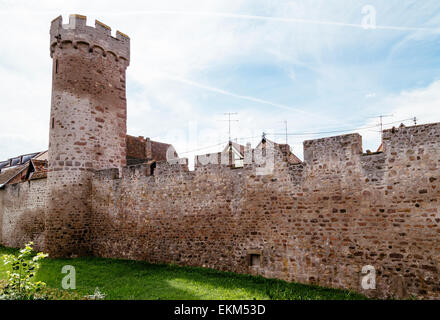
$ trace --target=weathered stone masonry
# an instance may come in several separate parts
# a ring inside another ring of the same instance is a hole
[[[43,248],[45,224],[45,213],[47,208],[48,198],[47,179],[31,180],[25,183],[20,183],[9,185],[3,190],[0,190],[0,243],[5,246],[12,247],[22,247],[25,242],[33,241],[37,248]]]
[[[92,245],[95,255],[107,257],[120,257],[158,262],[172,262],[185,265],[202,266],[238,272],[260,274],[264,276],[341,288],[350,288],[370,295],[385,296],[405,296],[412,295],[439,298],[440,228],[440,216],[438,212],[438,189],[440,150],[440,124],[433,124],[384,131],[384,153],[366,155],[362,153],[361,136],[353,134],[304,142],[305,163],[293,165],[278,156],[273,174],[261,177],[255,174],[255,165],[247,165],[242,169],[232,169],[227,166],[213,165],[199,167],[193,172],[165,163],[159,164],[154,176],[146,176],[142,165],[125,168],[120,179],[113,169],[96,172],[92,184],[93,230]],[[377,290],[364,292],[361,287],[361,268],[366,265],[373,265],[377,271]],[[262,261],[261,266],[249,266],[249,255],[259,253]]]
[[[104,257],[138,259],[152,262],[199,266],[340,288],[349,288],[368,295],[382,297],[414,295],[427,298],[440,299],[440,184],[440,123],[386,130],[383,134],[383,153],[363,154],[361,136],[354,134],[304,141],[304,163],[291,163],[285,147],[276,144],[274,170],[265,175],[259,175],[255,157],[258,150],[253,151],[242,169],[220,163],[203,165],[197,162],[195,171],[189,171],[185,162],[171,163],[159,160],[153,170],[150,162],[126,167],[126,135],[125,69],[128,64],[129,40],[125,36],[111,37],[102,24],[97,23],[96,28],[86,27],[82,16],[73,16],[69,25],[62,25],[60,19],[53,20],[51,32],[51,50],[54,60],[54,84],[51,119],[48,178],[5,186],[0,192],[0,240],[3,245],[17,247],[33,239],[39,249],[47,251],[53,256],[69,256],[87,254]],[[375,266],[377,289],[365,291],[361,287],[361,270],[364,265]],[[137,140],[127,139],[133,145]],[[145,155],[141,145],[139,153]]]
[[[49,207],[46,213],[47,233],[45,247],[52,256],[64,256],[70,254],[86,254],[90,252],[88,237],[90,233],[90,181],[93,170],[124,166],[126,159],[126,106],[125,71],[129,63],[129,38],[117,31],[117,38],[113,38],[109,27],[96,20],[95,28],[86,25],[86,17],[71,14],[69,24],[63,26],[61,16],[52,22],[50,33],[50,50],[53,61],[53,76],[49,155],[48,187],[50,195]]]

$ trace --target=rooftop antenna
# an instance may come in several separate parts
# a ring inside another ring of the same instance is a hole
[[[381,140],[383,136],[383,118],[389,117],[393,117],[395,115],[391,114],[389,115],[381,115],[373,117],[370,118],[379,118],[380,122],[379,121],[380,128]]]
[[[288,129],[287,120],[284,120],[285,127],[285,131],[286,145],[288,145]]]
[[[228,132],[229,140],[227,141],[231,142],[232,141],[231,134],[231,122],[239,122],[239,120],[233,119],[231,119],[231,116],[236,115],[238,115],[238,113],[228,112],[229,113],[224,113],[222,114],[228,116],[228,119],[226,120],[217,120],[220,121],[228,121]]]
[[[415,125],[417,125],[417,118],[415,117],[413,118],[414,124]]]
[[[285,127],[285,144],[288,145],[288,129],[287,120],[283,120],[282,122],[284,123]]]

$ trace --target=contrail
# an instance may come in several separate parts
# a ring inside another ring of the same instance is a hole
[[[250,96],[242,95],[218,88],[213,87],[206,85],[190,80],[174,76],[168,75],[160,75],[163,77],[176,81],[180,82],[196,87],[214,92],[225,95],[254,102],[262,104],[270,105],[275,107],[291,111],[299,112],[305,114],[310,115],[308,112],[282,104],[269,101],[262,99],[257,98]]]
[[[357,28],[365,29],[365,26],[361,24],[353,24],[341,22],[315,20],[307,19],[291,18],[277,17],[254,15],[241,14],[200,11],[194,11],[190,12],[188,11],[166,10],[147,10],[149,11],[129,12],[122,13],[131,15],[146,14],[185,15],[212,16],[227,18],[254,20],[260,20],[281,22],[310,24],[327,25]],[[440,31],[440,29],[431,28],[411,27],[387,26],[379,26],[379,25],[374,28],[385,30],[414,31]],[[117,13],[108,13],[111,14],[119,14]]]
[[[364,29],[366,27],[361,24],[356,24],[340,22],[293,18],[275,17],[268,16],[241,14],[217,12],[201,11],[189,11],[167,10],[141,10],[139,11],[135,11],[107,12],[103,11],[99,12],[88,12],[89,15],[99,16],[108,15],[166,15],[209,16],[235,19],[258,20],[279,22],[292,23],[297,23],[321,25],[337,26],[342,27],[360,28]],[[384,30],[409,31],[440,32],[440,28],[405,27],[397,26],[384,26],[376,25],[375,29]],[[41,15],[58,15],[60,12],[50,11],[40,11],[36,12],[26,11],[0,11],[0,15],[24,14]]]
[[[325,122],[331,121],[340,125],[348,125],[336,120],[330,119],[323,115],[309,112],[283,104],[277,103],[263,99],[258,98],[250,96],[238,94],[222,89],[214,87],[199,83],[194,81],[179,77],[171,75],[163,74],[156,75],[170,80],[176,81],[192,86],[213,92],[228,96],[253,102],[272,106],[278,108],[303,114],[309,117],[313,117],[319,119],[327,121]]]

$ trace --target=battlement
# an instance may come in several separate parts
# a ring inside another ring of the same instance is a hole
[[[216,153],[211,153],[200,155],[196,155],[194,160],[195,166],[196,169],[201,167],[213,165],[216,166],[231,166],[232,164],[232,159],[230,156],[229,152],[218,152]]]
[[[304,141],[304,161],[310,165],[316,163],[331,161],[332,162],[337,162],[346,160],[351,158],[355,155],[362,155],[362,137],[356,133],[354,134],[348,134],[325,138]]]
[[[397,128],[388,129],[383,131],[383,138],[382,136],[384,152],[388,153],[393,152],[399,153],[409,145],[416,146],[425,146],[425,148],[436,148],[440,139],[440,123],[432,123],[428,124],[418,125],[406,127],[407,126],[401,126]]]
[[[53,20],[51,24],[50,35],[50,45],[51,57],[52,57],[56,47],[66,42],[71,42],[75,48],[79,43],[88,45],[90,50],[98,48],[106,55],[109,53],[114,55],[117,60],[125,60],[128,66],[130,59],[130,37],[119,31],[116,32],[116,37],[111,36],[111,28],[105,24],[95,19],[95,27],[86,26],[87,19],[85,16],[74,14],[69,16],[69,24],[63,24],[62,15]]]

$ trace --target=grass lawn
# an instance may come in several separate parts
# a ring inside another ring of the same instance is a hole
[[[268,299],[284,300],[299,299],[315,300],[322,299],[367,299],[363,296],[351,292],[286,282],[284,281],[217,271],[209,269],[168,265],[156,265],[137,261],[95,258],[78,258],[74,259],[44,259],[36,279],[46,282],[48,287],[61,290],[61,281],[66,274],[61,273],[62,266],[71,265],[76,269],[76,292],[78,296],[91,295],[97,286],[101,292],[106,294],[106,299],[125,299],[202,300],[209,300],[213,299],[224,300],[235,299],[239,300]],[[0,280],[6,277],[6,266],[0,260]],[[0,255],[18,252],[17,250],[0,247]]]

